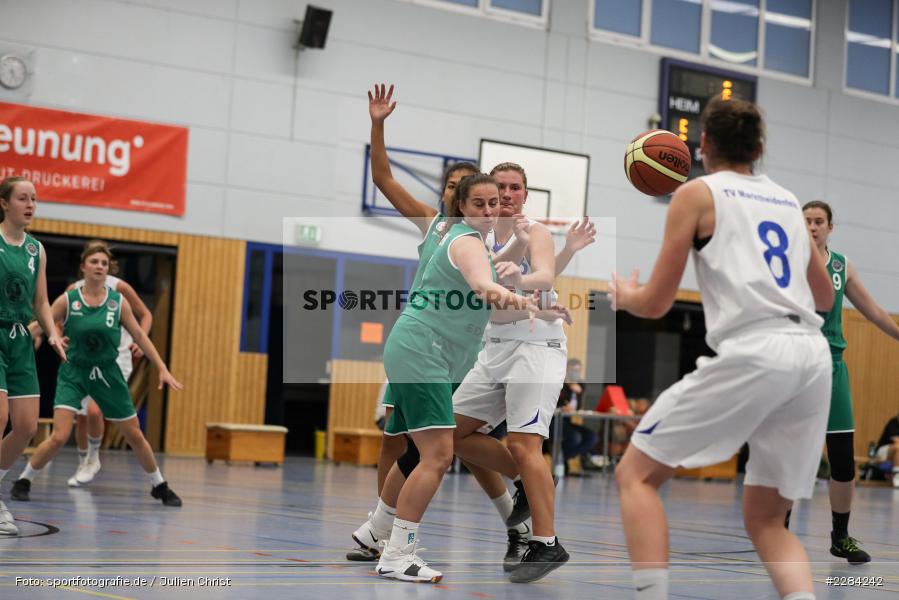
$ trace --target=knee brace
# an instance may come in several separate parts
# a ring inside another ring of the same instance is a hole
[[[407,479],[409,476],[418,464],[420,460],[419,452],[412,439],[407,437],[407,448],[405,453],[398,458],[397,463],[400,470]]]
[[[841,482],[849,482],[854,480],[855,476],[854,447],[854,436],[853,432],[841,432],[839,433],[828,433],[826,436],[826,442],[828,458],[831,466],[831,477],[834,481]]]

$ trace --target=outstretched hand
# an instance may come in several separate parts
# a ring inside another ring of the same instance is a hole
[[[383,121],[392,113],[396,106],[396,102],[391,102],[392,97],[394,90],[394,85],[392,84],[385,90],[385,83],[374,85],[374,95],[371,90],[368,92],[369,104],[369,112],[373,122]]]
[[[585,217],[582,221],[575,221],[571,226],[567,232],[565,246],[574,253],[595,242],[596,236],[596,228],[594,223],[590,221],[589,217]]]
[[[613,272],[611,281],[609,283],[609,290],[608,295],[612,310],[627,309],[627,301],[631,294],[637,290],[638,286],[639,269],[634,269],[629,279],[620,279],[617,272]]]

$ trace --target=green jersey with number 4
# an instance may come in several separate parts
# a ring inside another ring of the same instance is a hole
[[[28,324],[33,318],[33,303],[40,263],[40,243],[33,237],[25,232],[23,243],[16,245],[8,243],[4,237],[0,235],[0,281],[0,322]]]
[[[78,366],[97,366],[116,362],[121,336],[120,316],[122,299],[120,293],[104,287],[107,293],[105,300],[97,306],[87,306],[79,288],[66,292],[68,304],[65,325],[65,335],[69,337],[68,360]]]
[[[832,352],[841,353],[846,347],[846,342],[843,336],[842,319],[842,306],[847,274],[847,264],[845,256],[828,249],[827,268],[835,294],[833,306],[827,314],[821,313],[825,320],[822,328],[822,332],[829,342]]]

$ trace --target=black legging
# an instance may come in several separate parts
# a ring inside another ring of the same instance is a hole
[[[827,433],[826,438],[827,455],[831,468],[831,479],[838,482],[849,482],[855,480],[854,443],[854,432],[850,432]]]

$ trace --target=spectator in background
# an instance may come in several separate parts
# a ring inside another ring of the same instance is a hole
[[[875,461],[880,463],[889,462],[892,466],[892,484],[894,488],[899,488],[899,414],[890,419],[886,424],[878,442],[878,447],[875,456]]]
[[[604,464],[604,457],[593,456],[592,451],[596,444],[598,439],[597,433],[581,424],[573,422],[576,417],[563,418],[562,427],[562,450],[565,460],[566,474],[573,475],[579,475],[578,470],[570,463],[580,457],[583,468],[601,468]],[[583,395],[583,382],[581,372],[581,362],[577,359],[568,359],[566,377],[561,390],[557,406],[564,413],[573,413],[580,409],[584,408],[581,402]]]

